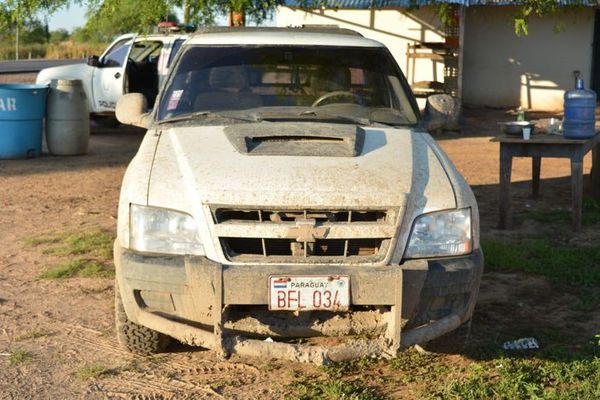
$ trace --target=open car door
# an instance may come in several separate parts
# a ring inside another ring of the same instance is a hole
[[[126,92],[126,73],[129,56],[135,40],[135,35],[131,34],[127,34],[119,37],[112,43],[100,58],[98,68],[94,68],[93,85],[93,98],[98,112],[114,112],[118,98]]]

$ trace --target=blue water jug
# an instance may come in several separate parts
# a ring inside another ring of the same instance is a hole
[[[564,98],[564,109],[563,132],[565,138],[574,139],[586,139],[595,136],[595,118],[596,100],[597,96],[595,92],[584,88],[584,83],[583,79],[577,79],[576,88],[565,93]]]

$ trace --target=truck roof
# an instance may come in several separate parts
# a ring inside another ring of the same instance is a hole
[[[360,33],[347,29],[330,26],[304,26],[287,28],[275,27],[219,27],[201,28],[193,34],[187,43],[192,45],[196,44],[249,45],[255,44],[260,45],[317,45],[340,46],[369,47],[384,47],[384,45],[376,41],[364,38]]]

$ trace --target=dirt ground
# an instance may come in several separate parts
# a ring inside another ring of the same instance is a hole
[[[37,278],[49,265],[57,264],[58,257],[27,245],[28,240],[59,233],[103,230],[114,233],[121,179],[143,136],[143,132],[132,130],[104,130],[92,134],[89,154],[84,156],[62,157],[45,156],[29,160],[0,160],[0,348],[0,399],[119,398],[146,399],[213,398],[244,399],[279,399],[291,395],[290,384],[300,377],[316,373],[317,367],[270,360],[244,359],[235,356],[228,360],[218,360],[212,352],[176,345],[170,347],[168,353],[150,357],[137,357],[123,350],[116,343],[113,321],[113,282],[110,278],[46,280]],[[600,318],[588,319],[562,306],[573,301],[571,293],[556,293],[551,296],[548,284],[543,278],[511,274],[485,273],[472,328],[476,333],[502,335],[541,324],[550,328],[569,324],[589,334],[594,326],[600,326]],[[505,117],[501,110],[466,110],[465,129],[460,133],[445,134],[438,138],[441,145],[474,189],[479,202],[483,231],[505,235],[536,227],[517,225],[518,231],[497,232],[498,162],[498,145],[489,141],[495,133],[495,120]],[[534,201],[529,197],[530,163],[526,160],[516,160],[513,173],[515,213],[533,207],[570,207],[569,162],[558,160],[544,160],[542,167],[542,199]],[[408,384],[388,388],[384,393],[394,398],[413,398],[412,388]],[[32,360],[11,366],[8,355],[16,348],[27,351]],[[457,347],[442,341],[438,348],[442,353],[457,354]],[[98,377],[85,376],[95,366],[101,366],[106,370]],[[587,227],[576,238],[598,238]],[[585,171],[589,174],[590,162],[589,155],[585,162]]]

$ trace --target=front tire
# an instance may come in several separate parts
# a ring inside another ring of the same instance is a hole
[[[91,119],[91,120],[97,129],[114,129],[118,127],[119,127],[120,123],[116,118],[117,117],[98,117]]]
[[[172,339],[168,336],[140,325],[136,324],[129,320],[125,312],[118,285],[115,285],[115,317],[117,336],[119,343],[128,350],[136,354],[147,355],[158,353],[164,351]]]

